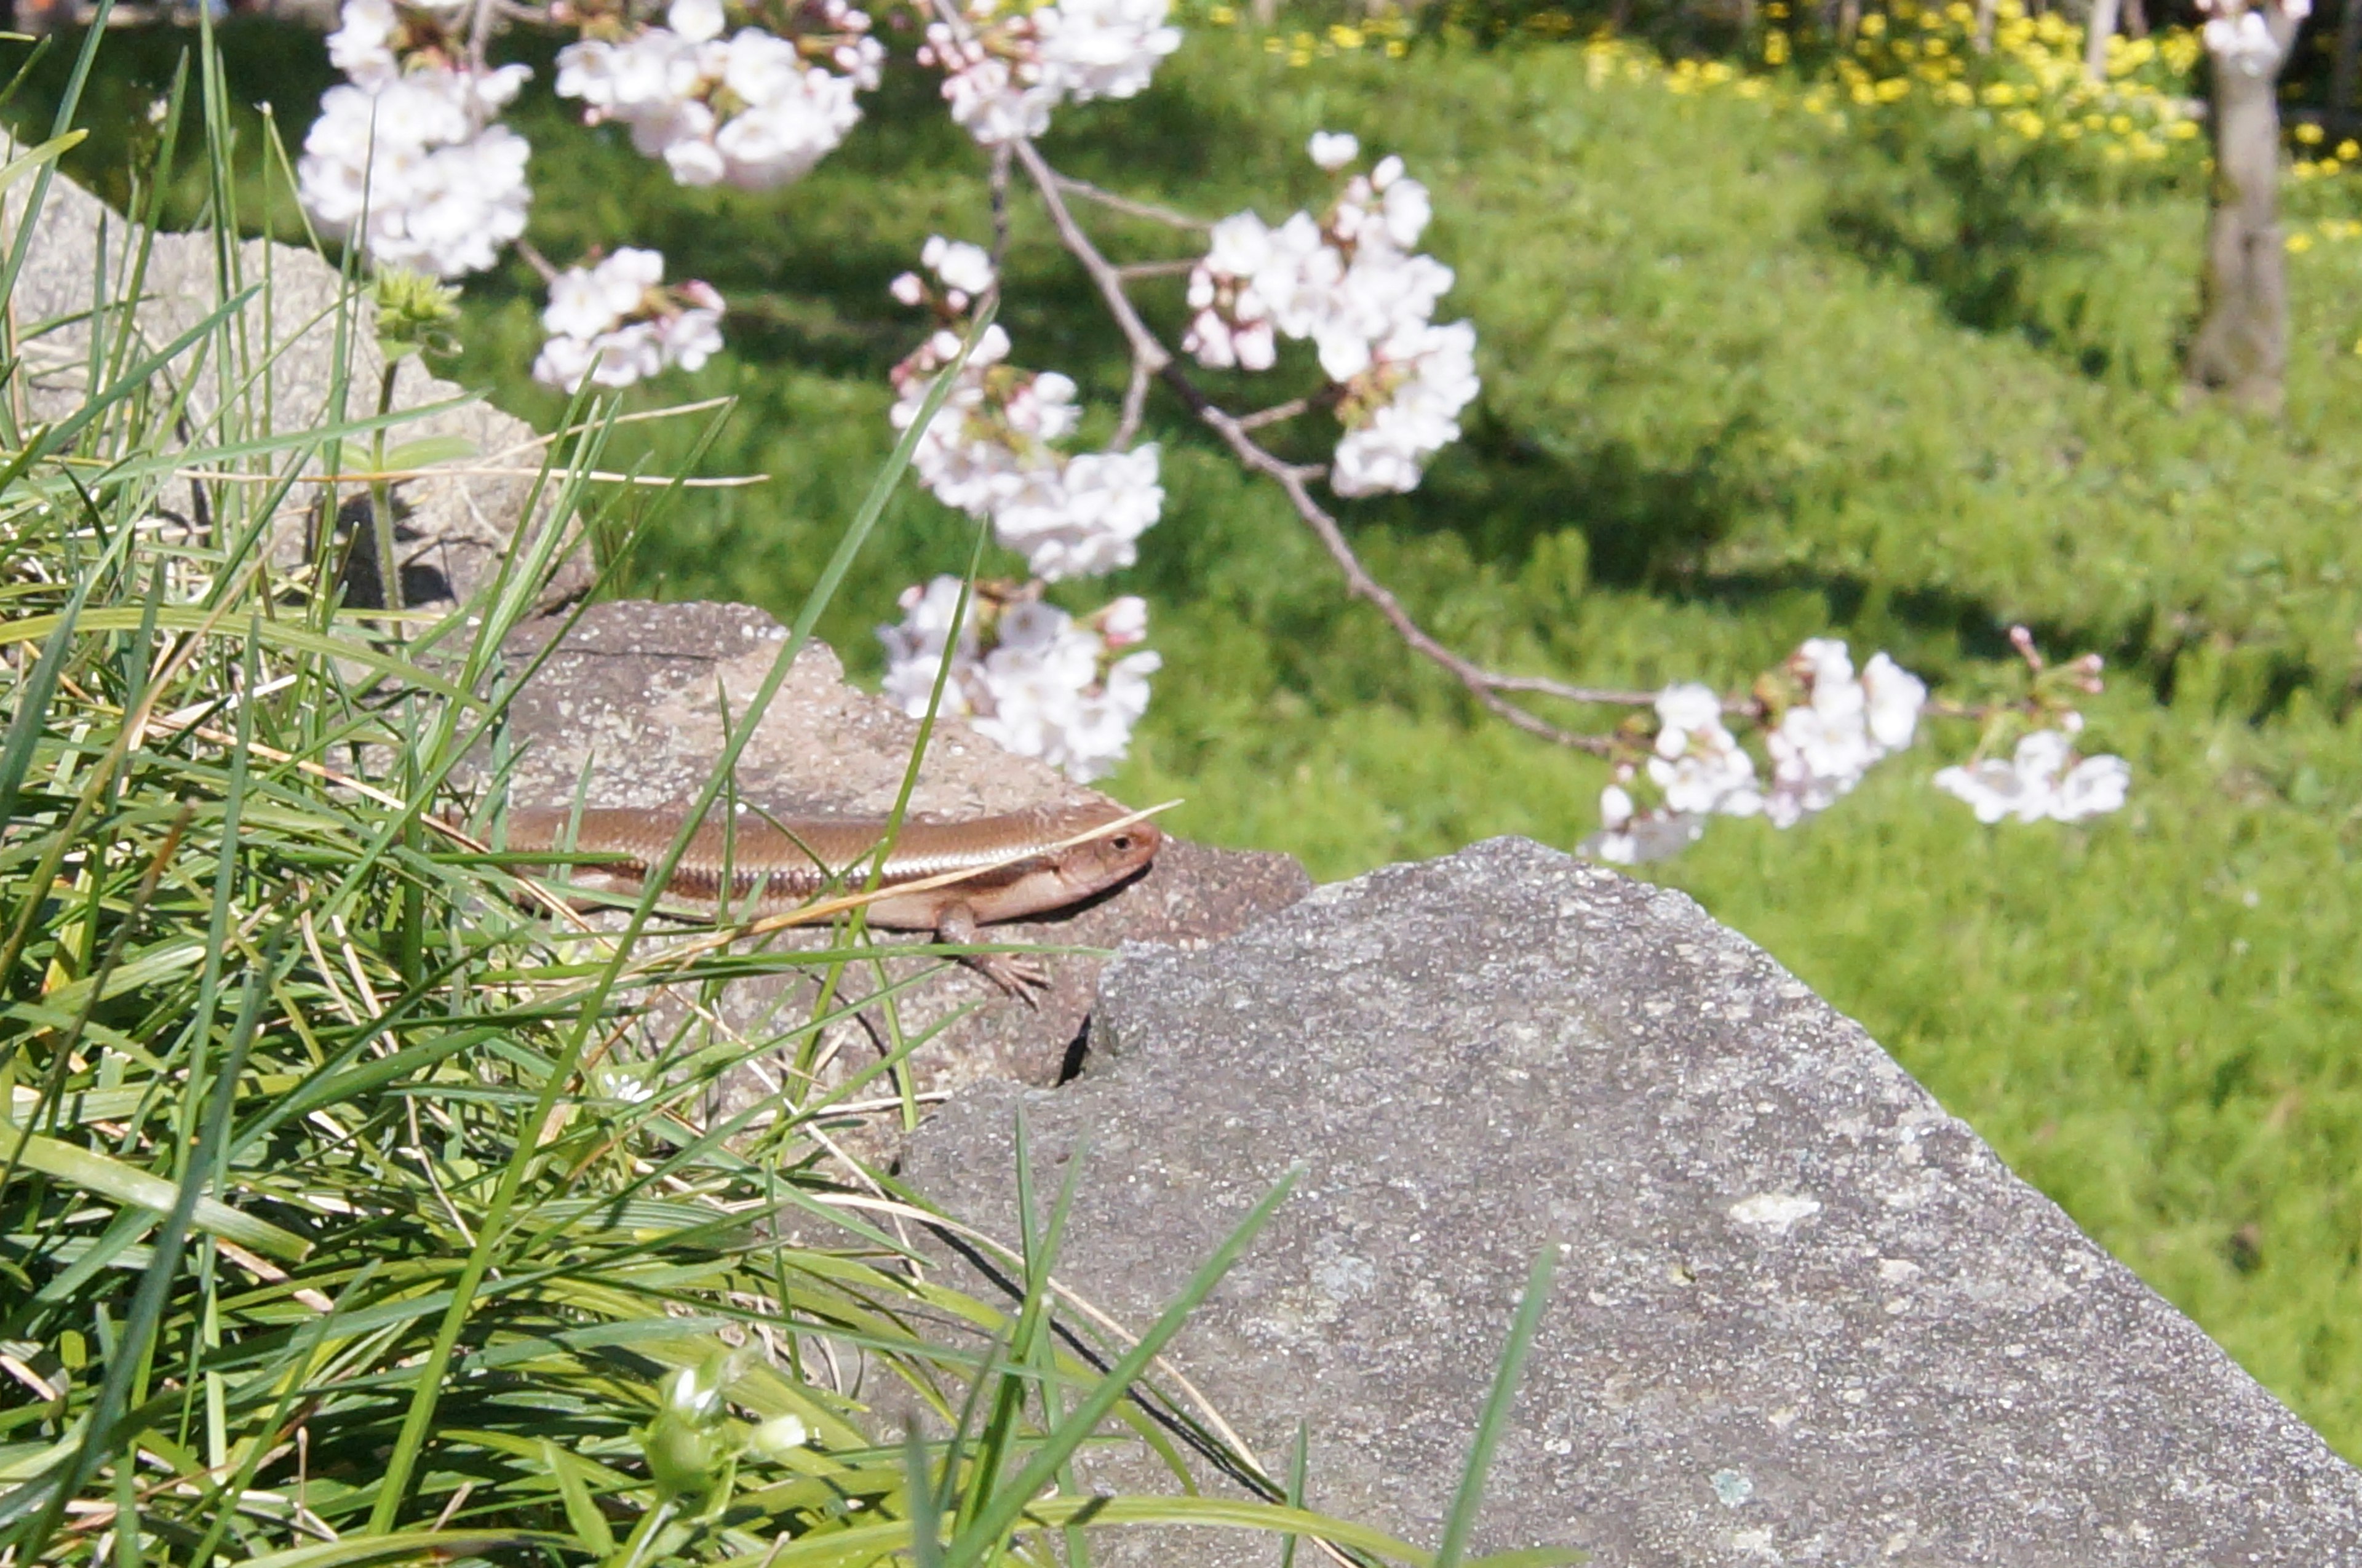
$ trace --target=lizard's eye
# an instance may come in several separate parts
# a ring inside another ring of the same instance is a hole
[[[1128,834],[1120,834],[1112,836],[1108,842],[1117,853],[1127,853],[1133,845],[1133,838]]]

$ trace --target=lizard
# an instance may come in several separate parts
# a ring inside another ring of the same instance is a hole
[[[974,943],[978,924],[1023,919],[1065,908],[1125,881],[1148,866],[1164,842],[1160,830],[1143,819],[1076,844],[1063,842],[1131,814],[1124,807],[1103,803],[1038,808],[1009,814],[945,822],[905,820],[886,855],[877,900],[865,907],[867,923],[888,929],[930,931],[948,945]],[[666,886],[668,894],[751,917],[789,912],[828,894],[860,892],[888,825],[883,818],[770,816],[745,811],[734,823],[710,817],[697,827]],[[587,885],[637,891],[681,831],[685,814],[678,809],[525,807],[511,811],[507,836],[512,851],[584,858],[572,874]],[[975,955],[964,959],[1005,992],[1021,998],[1047,980],[1038,968],[1000,955]],[[973,868],[973,874],[944,885],[898,891],[909,885]]]

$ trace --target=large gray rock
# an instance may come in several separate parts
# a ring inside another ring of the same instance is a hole
[[[732,604],[615,602],[591,605],[564,635],[556,618],[529,624],[505,650],[517,666],[547,656],[510,712],[511,800],[564,805],[586,775],[588,804],[659,808],[692,799],[724,748],[723,715],[742,723],[779,651],[786,630],[761,610]],[[739,793],[778,814],[883,815],[893,805],[919,736],[917,723],[880,699],[847,685],[833,652],[808,643],[754,731],[736,769]],[[1300,898],[1311,883],[1292,857],[1170,842],[1146,876],[1081,908],[988,929],[992,939],[1103,949],[1129,941],[1201,945]],[[912,1059],[919,1091],[939,1094],[983,1078],[1055,1083],[1074,1055],[1105,958],[1068,954],[1047,961],[1051,987],[1029,1004],[1001,995],[968,969],[953,970],[901,1005],[903,1027],[914,1032],[964,1014]],[[1100,798],[1037,759],[1017,756],[951,719],[940,723],[918,775],[911,808],[921,817],[961,818]],[[724,1023],[752,1031],[778,1011],[784,982],[767,980],[734,985],[712,1004]],[[878,1046],[865,1026],[847,1022],[829,1036],[832,1082],[877,1061]],[[774,1081],[751,1072],[734,1078],[713,1110],[724,1114],[775,1092]],[[785,944],[820,943],[818,932],[787,933]],[[882,1151],[881,1141],[855,1139],[869,1154]],[[918,961],[897,960],[893,971],[907,975]]]
[[[1308,1421],[1312,1505],[1433,1544],[1524,1275],[1538,1248],[1559,1247],[1563,1266],[1491,1482],[1480,1545],[1584,1545],[1603,1563],[2012,1564],[2014,1568],[2362,1563],[2362,1477],[2176,1312],[2019,1179],[1849,1021],[1695,905],[1519,840],[1500,840],[1328,889],[1216,948],[1191,955],[1130,950],[1103,982],[1089,1071],[1059,1091],[975,1090],[917,1134],[904,1173],[922,1190],[999,1236],[1012,1236],[1012,1113],[1026,1112],[1046,1193],[1080,1140],[1089,1145],[1061,1277],[1119,1319],[1142,1327],[1290,1165],[1308,1167],[1294,1196],[1169,1353],[1271,1464]],[[1219,1532],[1182,1540],[1109,1534],[1102,1562],[1273,1562],[1268,1540]],[[1099,1486],[1143,1485],[1149,1469],[1121,1458],[1098,1462]]]
[[[337,269],[310,250],[258,239],[219,249],[212,233],[158,233],[149,246],[145,273],[134,278],[139,233],[90,193],[58,176],[44,197],[27,259],[9,303],[24,341],[23,394],[33,419],[52,422],[74,413],[91,393],[90,339],[94,299],[104,299],[105,344],[130,340],[125,365],[164,348],[249,286],[261,291],[228,320],[162,367],[147,390],[158,408],[184,395],[184,408],[169,438],[190,450],[317,431],[336,416],[338,301],[345,288]],[[495,571],[521,520],[545,442],[528,425],[429,374],[414,357],[397,373],[392,406],[405,410],[451,403],[390,430],[391,447],[431,440],[461,444],[394,489],[398,558],[406,605],[443,609],[467,598]],[[346,419],[375,414],[382,365],[366,298],[350,305],[344,351]],[[298,482],[272,515],[267,540],[273,566],[292,573],[308,559],[322,487]],[[157,504],[195,525],[218,516],[224,496],[262,500],[272,492],[267,484],[215,481],[212,499],[196,494],[197,480],[181,477],[164,486]],[[360,567],[347,602],[381,605],[372,529],[359,527]],[[544,597],[550,604],[579,596],[590,585],[591,567],[579,551],[565,561]],[[14,244],[34,182],[20,178],[0,201],[0,248]],[[366,524],[368,501],[359,483],[342,486],[344,525]],[[292,456],[282,449],[243,465],[257,475],[283,474]],[[340,472],[368,469],[365,438],[346,442]],[[315,454],[304,471],[322,475],[324,454]],[[0,134],[0,160],[20,150]]]

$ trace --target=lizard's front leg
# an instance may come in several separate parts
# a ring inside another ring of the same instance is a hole
[[[959,961],[972,967],[1004,993],[1035,1006],[1037,990],[1046,989],[1050,982],[1047,970],[1040,962],[1003,954],[962,955]],[[955,900],[944,907],[937,920],[935,936],[939,942],[952,945],[967,945],[978,942],[978,926],[973,908],[964,900]]]

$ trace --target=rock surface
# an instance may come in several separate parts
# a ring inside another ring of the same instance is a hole
[[[33,418],[54,421],[72,413],[89,394],[90,316],[105,235],[105,345],[132,334],[126,366],[170,345],[248,286],[261,291],[222,327],[192,345],[163,368],[150,391],[189,394],[182,427],[188,448],[316,430],[330,420],[342,279],[333,266],[308,249],[254,239],[230,248],[226,261],[207,231],[155,235],[132,311],[120,308],[132,296],[138,233],[94,195],[60,175],[48,190],[10,304],[25,338],[28,399]],[[395,487],[397,546],[405,605],[434,609],[461,602],[494,572],[522,517],[544,442],[528,425],[427,373],[414,357],[401,366],[393,403],[401,410],[452,403],[394,426],[386,436],[392,448],[429,439],[464,443],[468,457],[447,456]],[[374,414],[382,365],[366,301],[357,304],[348,331],[346,417]],[[308,559],[319,487],[296,484],[273,516],[268,545],[274,567],[292,572]],[[348,580],[348,604],[379,605],[372,529],[359,529],[359,569]],[[215,510],[189,480],[168,484],[159,504],[197,524]],[[577,551],[550,583],[546,603],[580,596],[591,582],[590,564]],[[34,182],[28,176],[6,192],[0,244],[13,244]],[[344,485],[343,523],[366,522],[368,503],[358,484]],[[339,468],[349,473],[368,468],[366,442],[348,442]],[[284,473],[289,450],[255,458],[255,472]],[[237,369],[226,398],[220,370],[225,361]],[[270,492],[259,483],[238,490],[259,500]],[[0,159],[19,149],[0,135]],[[315,452],[304,471],[326,472]]]
[[[590,805],[657,807],[689,801],[723,749],[723,712],[743,718],[779,651],[786,631],[763,611],[730,604],[619,602],[592,605],[556,647],[511,710],[509,744],[518,750],[510,795],[517,802],[566,804],[587,769]],[[919,726],[884,701],[846,685],[833,652],[817,643],[805,647],[740,758],[739,793],[778,814],[883,815],[895,802]],[[1128,940],[1199,946],[1302,897],[1311,883],[1292,857],[1169,843],[1147,875],[1087,905],[1049,919],[988,927],[993,940],[1106,948]],[[1054,1084],[1071,1064],[1105,959],[1075,954],[1049,960],[1052,987],[1031,1006],[1002,996],[968,969],[949,972],[901,1007],[905,1031],[926,1029],[966,1007],[975,1009],[912,1059],[919,1091],[937,1094],[985,1077]],[[961,818],[1098,797],[1037,760],[1014,756],[954,721],[939,724],[911,798],[914,814]],[[779,982],[734,985],[717,1004],[725,1021],[748,1027],[778,1008]],[[877,1060],[877,1043],[850,1023],[831,1036],[842,1064],[855,1068]],[[559,635],[554,619],[518,632],[506,651],[522,667]],[[723,1098],[723,1114],[771,1089],[759,1076],[747,1076]]]
[[[1694,904],[1517,839],[1337,885],[1198,954],[1129,950],[1105,980],[1087,1074],[1062,1090],[976,1089],[918,1132],[904,1176],[988,1233],[1014,1235],[1012,1112],[1025,1110],[1046,1195],[1080,1139],[1089,1145],[1060,1276],[1117,1319],[1142,1327],[1284,1170],[1304,1163],[1297,1190],[1168,1354],[1275,1469],[1301,1419],[1310,1423],[1310,1504],[1433,1546],[1524,1275],[1539,1248],[1561,1248],[1560,1277],[1492,1476],[1477,1546],[1582,1545],[1602,1564],[1812,1563],[2058,1567],[2362,1563],[2362,1476],[1937,1105],[1857,1026]],[[1104,1532],[1103,1562],[1273,1563],[1267,1539],[1215,1531],[1187,1539]],[[1115,1458],[1091,1477],[1103,1489],[1154,1484],[1152,1471]]]

